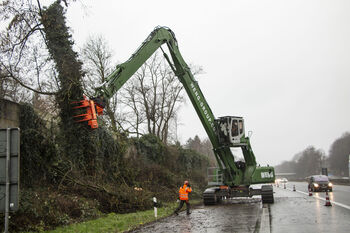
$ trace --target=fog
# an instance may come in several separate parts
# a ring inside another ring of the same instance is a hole
[[[240,1],[156,1],[152,0],[146,1],[97,1],[87,0],[71,4],[68,9],[67,21],[72,30],[77,49],[83,45],[89,35],[99,34],[105,37],[114,53],[115,62],[124,62],[157,25],[168,26],[175,32],[181,52],[186,62],[201,66],[205,72],[196,78],[215,116],[233,115],[245,117],[246,131],[253,131],[251,141],[258,163],[275,165],[284,160],[288,160],[311,144],[327,153],[332,142],[350,129],[349,91],[350,81],[350,26],[350,0],[317,0],[273,1],[262,0]],[[188,99],[179,113],[178,137],[183,144],[188,138],[198,135],[203,139],[207,135]]]

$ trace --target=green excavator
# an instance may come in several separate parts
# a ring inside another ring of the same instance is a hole
[[[83,109],[85,113],[75,116],[77,122],[86,122],[93,129],[98,127],[97,116],[103,114],[103,109],[108,101],[123,85],[146,61],[157,49],[161,49],[165,58],[173,71],[184,87],[212,144],[218,167],[208,169],[209,186],[203,193],[203,200],[205,205],[215,204],[226,198],[237,197],[251,197],[255,195],[261,195],[263,203],[274,203],[272,182],[274,184],[275,176],[274,168],[270,166],[258,166],[250,143],[250,138],[245,135],[244,121],[242,117],[232,116],[227,116],[215,118],[201,90],[190,69],[184,60],[179,50],[178,43],[174,33],[168,27],[156,27],[150,34],[142,44],[126,62],[119,64],[116,68],[105,80],[106,80],[101,86],[97,87],[95,96],[94,98],[81,100],[75,108]],[[230,148],[240,148],[244,157],[244,161],[236,161]],[[165,44],[168,48],[170,56],[165,52],[161,46]],[[254,184],[265,184],[254,188],[250,185]]]

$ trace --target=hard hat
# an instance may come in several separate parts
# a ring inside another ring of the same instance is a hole
[[[185,182],[184,180],[184,184],[188,184],[190,183],[186,180]]]

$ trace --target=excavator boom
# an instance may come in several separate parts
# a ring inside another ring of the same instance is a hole
[[[85,108],[86,112],[76,116],[78,122],[87,121],[90,128],[98,128],[97,115],[101,115],[104,107],[108,101],[124,84],[146,61],[159,47],[163,51],[163,55],[178,78],[183,85],[200,120],[213,146],[213,150],[217,161],[218,167],[216,172],[222,179],[217,179],[214,183],[220,187],[230,187],[225,189],[215,188],[208,189],[204,193],[204,199],[206,203],[210,203],[215,200],[217,195],[222,196],[234,195],[236,193],[242,193],[242,186],[245,191],[246,196],[259,195],[263,195],[265,200],[271,201],[272,191],[271,187],[265,187],[260,190],[256,191],[245,188],[252,184],[261,183],[270,183],[274,182],[275,176],[273,167],[257,167],[255,157],[251,147],[249,137],[245,136],[243,117],[226,116],[216,119],[190,69],[184,60],[179,50],[178,43],[174,33],[167,27],[156,27],[141,45],[126,62],[119,64],[113,72],[107,77],[102,85],[96,88],[95,98],[89,100],[85,98],[76,109]],[[245,162],[236,161],[231,151],[231,147],[238,147],[242,149],[242,153],[244,157]],[[167,46],[170,56],[166,54],[161,46],[165,44]]]

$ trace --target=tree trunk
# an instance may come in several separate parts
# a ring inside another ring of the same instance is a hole
[[[95,144],[96,133],[92,133],[87,125],[75,123],[73,119],[74,112],[71,105],[71,101],[81,100],[83,96],[83,91],[81,83],[83,75],[81,62],[77,60],[77,56],[72,47],[73,43],[65,21],[65,12],[63,8],[59,3],[61,1],[57,1],[48,8],[42,12],[41,19],[46,37],[46,42],[51,56],[56,64],[56,68],[60,84],[60,89],[58,94],[56,95],[58,106],[60,110],[60,128],[62,139],[63,154],[88,170],[92,171],[94,168],[95,149],[94,142]]]

